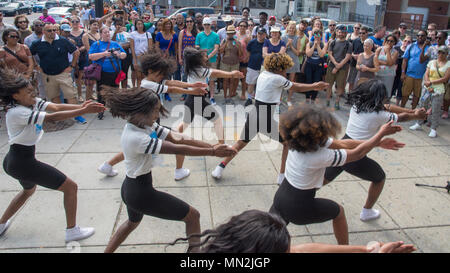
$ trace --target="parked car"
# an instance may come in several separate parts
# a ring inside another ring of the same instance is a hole
[[[55,20],[57,24],[61,24],[59,23],[64,19],[69,18],[73,9],[74,8],[68,7],[56,7],[48,10],[48,14]]]
[[[55,1],[46,1],[44,7],[45,8],[49,10],[50,9],[56,7],[60,7],[60,6],[59,2]]]
[[[42,11],[44,7],[46,2],[42,1],[43,2],[36,2],[33,7],[33,12],[37,13],[38,12],[42,12]]]
[[[187,13],[187,14],[191,12],[191,13],[195,14],[199,12],[203,14],[215,14],[214,8],[210,7],[186,7],[176,10],[175,12],[168,16],[168,18],[171,18],[175,16],[180,13]]]
[[[347,28],[348,33],[353,33],[354,31],[353,26],[358,23],[356,22],[340,22],[337,24],[342,24],[346,26]],[[359,23],[362,25],[360,26],[365,26],[369,28],[369,33],[372,33],[373,32],[373,28],[368,26],[364,24]]]
[[[32,11],[31,7],[27,6],[26,6],[22,3],[10,3],[0,8],[0,9],[6,17],[7,16],[15,16],[19,14],[30,14],[33,12]]]
[[[0,7],[3,7],[9,4],[10,2],[11,4],[11,0],[1,0],[0,3]]]

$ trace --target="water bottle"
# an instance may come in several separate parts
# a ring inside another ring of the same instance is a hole
[[[428,90],[428,86],[427,88],[424,84],[423,88],[424,86],[424,91],[422,97],[421,96],[420,100],[423,104],[429,97],[431,95],[429,91]]]

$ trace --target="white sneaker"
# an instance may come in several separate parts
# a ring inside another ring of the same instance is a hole
[[[278,114],[280,114],[280,106],[278,105],[276,105],[275,109],[275,113]]]
[[[112,177],[118,175],[118,172],[115,170],[113,168],[108,162],[104,162],[101,166],[99,166],[97,170],[102,173],[108,176]]]
[[[76,227],[70,229],[66,229],[66,233],[65,238],[66,242],[75,241],[81,240],[87,238],[91,236],[95,233],[95,229],[91,227],[82,228],[78,226],[74,226]]]
[[[0,224],[0,236],[1,236],[6,232],[9,227],[11,223],[10,220],[6,220],[8,221],[4,224]]]
[[[284,173],[279,173],[278,176],[277,184],[280,185],[281,185],[283,181],[285,178],[285,177]]]
[[[437,137],[437,133],[436,130],[432,129],[431,130],[428,136],[431,138],[433,138]]]
[[[222,167],[218,165],[212,173],[212,177],[218,179],[220,179],[222,177],[222,173],[224,169],[223,167],[222,169]]]
[[[374,209],[366,209],[364,207],[360,215],[360,220],[363,221],[368,221],[376,219],[380,217],[380,212],[378,210]]]
[[[175,181],[179,181],[189,176],[190,174],[190,170],[185,168],[181,168],[179,169],[175,169]]]
[[[416,123],[408,128],[411,130],[416,130],[421,129],[421,125],[418,123]]]

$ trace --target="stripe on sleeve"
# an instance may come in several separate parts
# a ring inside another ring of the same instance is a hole
[[[338,160],[336,164],[336,166],[340,166],[342,158],[342,152],[339,150],[337,150],[339,155]]]
[[[39,112],[42,108],[45,102],[42,100],[38,103],[37,108],[39,110]]]
[[[35,112],[36,111],[32,111],[32,114],[31,112],[30,116],[28,120],[28,124],[31,124],[31,121]]]
[[[149,144],[146,149],[145,152],[145,154],[147,154],[150,148],[154,142],[154,139],[152,138],[149,143]]]
[[[337,158],[337,152],[338,151],[334,150],[334,159],[331,165],[332,166],[334,166]]]
[[[39,116],[39,112],[36,112],[35,114],[35,118],[33,122],[33,124],[36,124]]]
[[[289,80],[288,80],[284,83],[283,87],[285,87],[289,86]]]
[[[151,153],[154,154],[158,145],[159,141],[158,139],[155,139],[155,144],[154,142],[153,148]]]

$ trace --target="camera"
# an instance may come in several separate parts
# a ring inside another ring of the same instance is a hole
[[[113,49],[109,49],[108,52],[110,52],[113,56],[114,52],[119,51],[120,51],[120,48],[111,48]]]

